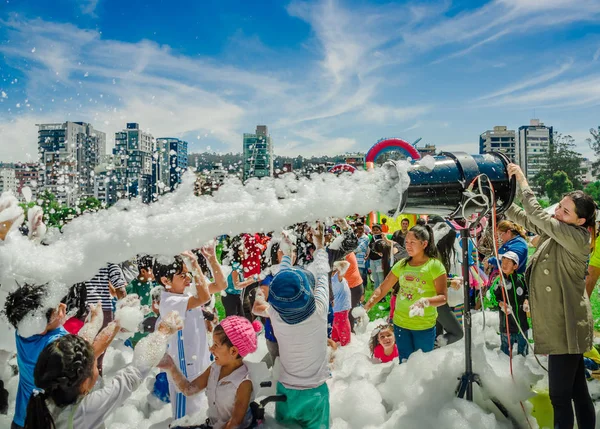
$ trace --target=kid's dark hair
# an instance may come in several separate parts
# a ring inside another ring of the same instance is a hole
[[[414,234],[418,240],[423,241],[427,241],[427,245],[424,250],[425,255],[431,258],[439,258],[439,257],[434,241],[434,237],[432,227],[426,224],[424,226],[418,225],[413,226],[408,232]],[[410,256],[402,261],[402,266],[404,266],[413,258]]]
[[[92,346],[85,340],[75,335],[66,335],[47,345],[41,353],[34,370],[34,383],[41,392],[35,392],[30,398],[27,408],[27,417],[24,425],[25,429],[56,428],[55,423],[45,401],[49,398],[56,406],[62,408],[76,403],[81,395],[81,384],[93,374],[93,369],[96,364]]]
[[[173,258],[173,262],[166,264],[161,263],[158,260],[155,262],[153,270],[155,278],[158,283],[163,286],[167,286],[162,282],[162,278],[165,277],[170,281],[174,280],[173,279],[174,275],[182,273],[184,267],[184,263],[183,259],[179,254]]]
[[[589,195],[580,190],[576,190],[568,193],[563,196],[568,197],[574,202],[576,216],[585,219],[585,222],[582,226],[588,229],[591,235],[591,243],[592,251],[595,250],[596,235],[596,216],[598,207],[593,198]]]
[[[28,315],[36,311],[42,307],[43,298],[47,295],[48,289],[48,284],[36,285],[24,283],[16,290],[7,295],[3,313],[6,317],[11,325],[16,329],[21,321]],[[47,309],[46,316],[47,323],[50,322],[54,309]]]
[[[148,255],[144,255],[139,257],[138,258],[138,269],[139,273],[143,269],[147,271],[153,271],[154,267],[154,259],[152,256]]]
[[[587,220],[582,227],[590,228],[594,228],[595,224],[597,206],[595,202],[592,197],[580,190],[576,190],[568,193],[563,196],[568,197],[574,202],[575,208],[575,212],[578,217]]]
[[[371,357],[373,357],[375,348],[380,344],[378,338],[380,332],[384,330],[391,330],[392,334],[394,333],[394,328],[392,324],[384,324],[377,326],[377,327],[371,336],[371,340],[369,342],[369,346]]]
[[[229,338],[226,334],[222,326],[220,324],[215,327],[213,331],[213,335],[217,335],[222,344],[223,344],[230,348],[234,346],[230,339]],[[236,358],[236,359],[240,359],[243,357],[238,354]]]
[[[456,240],[456,232],[450,228],[444,236],[438,237],[437,242],[436,249],[438,253],[438,257],[444,266],[447,272],[450,272],[451,266],[456,254],[454,245]],[[428,225],[436,225],[445,222],[442,216],[434,215],[429,218]],[[435,235],[432,227],[432,237]],[[444,232],[444,230],[439,230],[438,233]]]

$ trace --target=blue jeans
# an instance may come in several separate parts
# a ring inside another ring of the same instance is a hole
[[[435,326],[429,329],[423,330],[411,330],[399,327],[394,324],[394,330],[397,348],[399,355],[399,362],[402,363],[409,358],[411,354],[418,350],[422,350],[424,352],[431,352],[434,348],[436,336],[436,330]]]
[[[380,260],[372,260],[371,263],[371,271],[373,283],[373,289],[374,289],[378,288],[383,281],[384,279],[384,275],[382,265],[382,261]]]
[[[517,353],[525,357],[528,353],[528,340],[520,333],[510,333],[510,342],[513,349],[513,356],[514,354],[514,345],[517,344]],[[510,356],[509,349],[509,343],[507,334],[505,332],[500,334],[501,336],[501,351],[506,354]]]
[[[365,267],[366,268],[361,268],[359,267],[358,269],[360,274],[363,281],[363,285],[365,289],[367,288],[368,284],[368,274],[367,270],[369,270]]]

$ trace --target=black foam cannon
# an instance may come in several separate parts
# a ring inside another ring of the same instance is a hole
[[[508,209],[514,200],[516,188],[516,181],[509,178],[507,168],[510,161],[504,154],[496,152],[480,155],[470,155],[463,152],[442,152],[439,156],[434,156],[435,166],[431,171],[420,168],[411,169],[408,173],[410,178],[410,185],[404,193],[398,212],[417,214],[436,214],[443,217],[459,219],[482,212],[481,199],[472,198],[473,194],[467,193],[467,188],[476,177],[483,174],[490,180],[481,180],[481,190],[476,183],[472,192],[490,196],[490,182],[493,187],[497,213],[501,213]],[[418,161],[411,161],[415,165]]]

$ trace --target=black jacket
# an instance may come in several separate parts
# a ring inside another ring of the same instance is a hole
[[[524,276],[520,274],[514,273],[509,276],[502,274],[505,280],[508,289],[505,289],[503,295],[503,284],[502,279],[499,279],[499,283],[494,292],[496,300],[499,304],[504,301],[504,295],[513,312],[518,320],[521,328],[525,333],[529,329],[529,325],[526,312],[523,309],[523,303],[528,297],[528,288]],[[499,309],[500,325],[500,333],[506,333],[506,316],[504,312]],[[508,319],[510,333],[517,333],[519,330],[513,316],[509,314]]]

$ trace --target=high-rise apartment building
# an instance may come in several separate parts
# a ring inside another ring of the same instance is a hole
[[[155,143],[152,135],[141,130],[138,123],[127,123],[126,127],[123,131],[115,133],[115,145],[113,152],[115,163],[115,173],[117,185],[117,198],[141,198],[143,202],[148,203],[154,200],[152,195],[154,190],[153,175],[153,157],[155,149]]]
[[[271,137],[268,133],[268,128],[264,125],[258,125],[255,134],[243,133],[243,157],[244,161],[243,172],[243,181],[251,177],[265,177],[273,175],[273,149]]]
[[[100,156],[105,154],[106,138],[104,133],[96,130],[89,124],[82,122],[72,122],[68,121],[64,123],[46,124],[38,124],[38,147],[40,158],[41,170],[40,175],[42,188],[54,194],[59,202],[72,206],[75,205],[80,196],[93,196],[93,169],[98,165]]]
[[[532,119],[529,125],[519,127],[516,142],[516,155],[515,162],[519,164],[527,179],[530,180],[537,175],[542,168],[546,166],[549,147],[553,140],[553,127],[548,127],[541,123],[539,119]]]
[[[40,163],[15,163],[15,175],[17,182],[17,193],[20,193],[23,187],[29,187],[32,192],[32,197],[34,198],[38,195],[40,188]]]
[[[0,167],[0,194],[4,192],[11,192],[16,195],[17,191],[17,182],[15,174],[15,169],[7,166],[8,167]]]
[[[502,152],[509,158],[511,162],[515,162],[516,158],[516,134],[515,130],[508,130],[506,126],[494,126],[493,130],[488,130],[480,135],[479,144],[479,153],[482,154],[493,152]]]
[[[188,165],[188,143],[177,138],[165,137],[156,139],[156,154],[154,158],[157,161],[153,171],[154,181],[156,188],[155,193],[159,195],[165,192],[173,191],[181,182],[182,175],[187,171]]]

